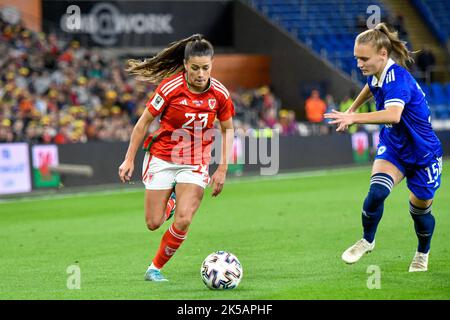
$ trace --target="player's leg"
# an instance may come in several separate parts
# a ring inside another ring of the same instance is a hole
[[[398,164],[396,165],[388,160],[380,159],[376,159],[373,164],[370,183],[369,191],[363,203],[362,216],[362,223],[364,231],[363,237],[367,242],[372,243],[375,238],[375,234],[379,223],[382,217],[384,209],[384,203],[395,185],[397,185],[404,177],[403,172],[398,168]]]
[[[173,192],[172,188],[168,189],[160,190],[152,190],[146,189],[145,196],[145,217],[147,228],[152,231],[157,230],[166,220],[166,215],[168,203],[170,197]]]
[[[160,270],[170,259],[181,245],[186,238],[188,230],[194,215],[200,205],[205,189],[209,182],[209,177],[206,166],[177,165],[175,171],[176,171],[175,180],[175,191],[177,199],[177,203],[173,222],[163,236],[158,250],[149,269],[156,270],[159,274]]]
[[[435,224],[435,219],[431,212],[432,200],[423,200],[419,199],[411,192],[409,197],[410,205],[410,214],[414,222],[414,226],[418,241],[418,247],[409,268],[409,272],[423,271],[427,271],[428,267],[428,259],[432,235],[433,235]]]
[[[146,222],[148,229],[152,231],[157,229],[166,221],[166,217],[165,213],[168,200],[171,194],[173,189],[157,190],[148,190],[147,188],[145,195],[145,216]],[[143,278],[148,281],[167,281],[161,274],[159,270],[153,266],[153,261],[149,266]]]
[[[435,219],[432,213],[432,205],[435,192],[439,188],[442,169],[442,162],[440,157],[431,162],[429,166],[412,172],[412,174],[407,176],[407,185],[411,192],[409,198],[410,214],[414,222],[414,226],[418,241],[418,247],[409,269],[410,272],[423,271],[427,271],[428,267],[428,259],[431,241],[435,226]]]
[[[148,151],[144,158],[142,173],[142,181],[144,184],[146,189],[145,200],[145,218],[148,229],[152,231],[158,229],[164,222],[169,217],[170,211],[175,205],[171,203],[170,199],[175,183],[175,171],[171,168],[171,164],[163,160],[153,156]]]
[[[366,253],[371,252],[375,246],[375,234],[379,223],[382,217],[384,208],[384,200],[388,197],[394,186],[400,182],[404,176],[402,167],[397,162],[395,165],[393,160],[389,161],[384,159],[376,159],[373,164],[371,177],[369,191],[364,201],[362,211],[363,238],[345,251],[342,255],[342,259],[347,263],[355,263]]]
[[[168,201],[172,193],[175,182],[175,171],[171,169],[171,165],[170,164],[147,153],[144,160],[142,180],[146,188],[145,197],[145,218],[148,229],[152,231],[158,229],[166,220],[166,216]],[[151,264],[148,268],[143,279],[151,281],[167,281],[160,273],[160,271]]]
[[[176,188],[177,200],[177,204],[174,217],[174,221],[170,226],[163,236],[158,250],[153,260],[152,265],[153,269],[160,270],[171,258],[186,238],[188,230],[194,215],[200,205],[202,198],[203,198],[204,188],[195,184],[189,183],[177,183]]]

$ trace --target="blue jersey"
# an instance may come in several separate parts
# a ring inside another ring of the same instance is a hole
[[[431,159],[438,157],[442,155],[441,143],[432,129],[431,122],[430,111],[424,94],[419,85],[416,81],[406,69],[398,65],[390,58],[379,79],[374,76],[368,76],[368,85],[375,99],[377,111],[383,110],[387,107],[394,104],[403,106],[403,110],[399,124],[387,124],[383,126],[380,132],[380,144],[384,145],[395,152],[397,157],[406,165],[417,166],[423,166],[429,163]]]

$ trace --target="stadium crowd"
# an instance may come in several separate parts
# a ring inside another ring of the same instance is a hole
[[[38,33],[27,29],[20,23],[15,25],[9,24],[0,19],[0,119],[0,142],[8,142],[55,143],[59,144],[92,141],[128,141],[134,124],[142,113],[146,103],[155,88],[153,85],[135,80],[124,72],[124,61],[107,56],[104,52],[93,49],[84,48],[76,41],[65,42],[60,40],[53,34]],[[302,133],[294,111],[281,108],[281,103],[268,86],[259,88],[232,92],[232,98],[236,107],[235,127],[246,133],[255,129],[268,128],[278,130],[281,135],[294,135]],[[322,112],[335,106],[332,96],[327,95],[325,105],[313,110]],[[150,129],[154,131],[159,124],[156,120]],[[322,101],[316,92],[311,94],[318,101]],[[321,115],[319,121],[309,119],[312,123],[323,122]],[[327,133],[327,129],[319,129],[318,133]],[[306,102],[306,111],[311,102]],[[317,103],[311,103],[316,107]]]

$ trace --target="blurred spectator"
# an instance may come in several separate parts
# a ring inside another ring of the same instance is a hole
[[[325,98],[326,108],[326,112],[328,113],[332,111],[333,110],[339,110],[339,108],[337,104],[335,103],[334,98],[331,94],[327,94]]]
[[[334,98],[331,94],[327,94],[325,97],[326,109],[326,113],[329,113],[333,111],[334,110],[338,111],[340,110],[339,106],[335,103]],[[332,133],[330,132],[334,129],[333,128],[332,126],[328,126],[328,133]],[[326,119],[325,122],[327,123],[332,120],[330,120]]]
[[[408,39],[408,34],[404,23],[404,19],[403,15],[399,14],[397,14],[393,19],[392,23],[393,29],[397,31],[400,39]]]
[[[263,117],[264,125],[266,127],[273,129],[278,122],[276,111],[273,109],[269,109],[267,110],[266,110]]]
[[[282,109],[279,113],[279,125],[280,135],[283,136],[287,136],[298,135],[298,128],[297,123],[295,117],[295,112],[291,110]]]
[[[327,107],[325,102],[320,98],[319,90],[312,90],[310,97],[306,99],[305,104],[305,111],[307,120],[311,123],[311,126],[313,134],[326,134],[328,130],[327,126],[322,125],[324,119],[323,115],[326,111]]]
[[[8,119],[3,119],[0,123],[0,142],[13,142],[14,140],[14,135],[12,130],[11,129],[11,121]]]
[[[354,98],[356,94],[353,90],[351,91],[350,91],[348,95],[345,96],[339,105],[339,111],[344,112],[350,108],[354,101],[353,96]]]
[[[418,77],[423,81],[425,82],[427,79],[427,74],[431,75],[430,76],[430,79],[427,80],[433,81],[432,77],[432,73],[430,69],[432,67],[435,65],[436,61],[435,57],[432,51],[425,47],[418,53],[418,54],[416,58],[416,64],[418,68],[421,73]]]
[[[320,123],[324,120],[323,115],[325,113],[326,109],[326,105],[324,101],[320,98],[319,91],[317,90],[312,90],[310,97],[306,100],[305,104],[305,108],[306,116],[307,120],[312,123]]]

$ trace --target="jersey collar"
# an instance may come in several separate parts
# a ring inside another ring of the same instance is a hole
[[[380,77],[380,79],[377,79],[375,75],[373,76],[371,85],[374,87],[376,86],[381,88],[384,82],[387,72],[387,71],[395,62],[393,59],[389,58],[387,63]]]

